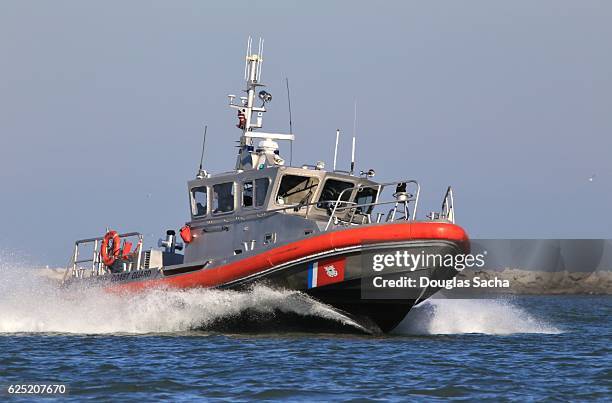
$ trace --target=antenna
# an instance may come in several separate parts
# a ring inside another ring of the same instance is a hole
[[[285,160],[278,155],[278,144],[273,140],[294,140],[294,134],[270,133],[255,131],[263,127],[263,115],[266,111],[265,103],[270,102],[272,95],[262,90],[257,93],[258,87],[264,86],[258,82],[261,78],[264,46],[264,40],[260,37],[258,48],[255,53],[253,40],[250,36],[247,43],[246,65],[245,63],[246,96],[242,96],[234,103],[235,96],[229,96],[229,107],[238,111],[238,127],[242,132],[239,142],[239,150],[235,165],[237,170],[255,169],[255,158],[259,153],[253,145],[254,139],[260,139],[267,141],[266,160],[270,165],[285,165]],[[256,96],[264,102],[261,106],[255,106]]]
[[[355,155],[356,137],[356,133],[357,111],[357,103],[355,99],[354,108],[354,120],[353,131],[352,144],[351,165],[350,169],[350,173],[352,176],[354,172],[355,162]]]
[[[203,160],[204,156],[205,146],[207,131],[207,125],[205,125],[205,129],[203,138],[202,149],[201,157],[200,162],[199,169],[198,173],[196,177],[199,179],[201,179],[205,177],[207,173],[203,169]]]
[[[287,95],[288,103],[289,123],[289,134],[293,134],[292,129],[292,116],[291,103],[290,96],[289,81],[287,76],[286,79],[286,83]],[[290,161],[289,165],[291,166],[292,165],[293,145],[293,141],[290,141]]]
[[[289,133],[292,134],[292,116],[291,103],[290,96],[289,81],[287,77],[286,78],[286,85],[288,102],[289,122]]]
[[[338,148],[339,141],[340,131],[338,128],[336,131],[336,136],[334,152],[333,167],[334,172],[336,169],[337,156]]]
[[[252,43],[252,39],[251,36],[249,36],[247,41],[247,45],[245,61],[244,75],[244,79],[246,80],[248,79],[247,75],[248,65],[248,60],[250,55]]]
[[[261,38],[259,39],[258,56],[257,75],[256,79],[259,83],[261,76],[262,65],[263,57],[263,50],[264,40],[265,39]]]

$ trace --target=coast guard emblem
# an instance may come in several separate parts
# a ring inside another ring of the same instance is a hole
[[[338,275],[338,271],[336,269],[333,265],[327,265],[329,266],[325,266],[324,268],[328,277],[335,277]]]
[[[345,277],[346,258],[342,257],[343,258],[331,258],[313,262],[308,264],[308,289],[335,283],[343,281]]]

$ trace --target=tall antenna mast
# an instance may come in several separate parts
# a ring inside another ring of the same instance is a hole
[[[205,145],[207,133],[207,125],[205,125],[205,127],[203,139],[201,156],[198,173],[196,177],[199,179],[206,177],[206,173],[207,174],[205,170],[203,170],[203,161],[205,149]]]
[[[263,115],[267,111],[266,107],[272,100],[272,95],[264,90],[260,90],[260,87],[266,87],[261,82],[264,43],[263,39],[259,39],[257,53],[253,53],[253,39],[249,37],[247,43],[244,77],[246,82],[246,96],[242,96],[237,99],[235,95],[228,95],[230,108],[237,110],[238,122],[237,126],[242,132],[239,143],[239,150],[236,162],[236,170],[261,169],[269,167],[284,165],[285,161],[280,155],[277,140],[294,141],[294,134],[268,133],[256,130],[263,128]]]
[[[350,169],[350,173],[352,176],[354,172],[355,162],[355,157],[356,137],[356,133],[357,111],[357,103],[355,99],[354,108],[354,119],[353,132],[352,143],[351,164]]]
[[[336,136],[334,152],[333,165],[333,169],[335,172],[336,168],[337,158],[338,147],[339,141],[340,131],[338,128],[336,131]]]

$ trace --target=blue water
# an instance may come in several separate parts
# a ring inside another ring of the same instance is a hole
[[[609,400],[612,395],[611,297],[593,296],[535,296],[496,300],[443,300],[427,303],[411,312],[395,334],[383,336],[316,334],[223,334],[194,329],[209,322],[216,315],[230,315],[246,305],[258,305],[263,310],[281,308],[309,314],[322,314],[316,310],[308,311],[304,304],[292,295],[260,290],[247,295],[200,292],[167,296],[157,294],[146,299],[114,301],[80,296],[67,299],[47,290],[43,293],[30,292],[12,298],[6,294],[0,296],[0,385],[4,389],[14,383],[61,383],[67,385],[67,395],[51,397],[61,400],[106,399],[135,401],[215,399],[246,401],[257,399],[321,401],[325,400],[362,401],[446,400],[450,398],[462,400]]]

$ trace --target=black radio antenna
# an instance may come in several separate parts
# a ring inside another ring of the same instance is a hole
[[[207,125],[205,125],[205,128],[203,138],[202,149],[200,162],[199,166],[199,170],[197,176],[197,178],[203,178],[206,176],[206,172],[203,169],[203,161],[205,149],[205,145],[207,133]]]
[[[291,105],[290,94],[289,81],[287,76],[286,79],[286,85],[288,102],[289,122],[289,133],[292,134],[292,114]]]
[[[289,133],[293,135],[292,128],[292,116],[291,103],[290,96],[289,81],[287,76],[286,78],[286,86],[288,102],[289,123]],[[291,140],[290,143],[290,167],[292,164],[293,144],[293,140]]]

